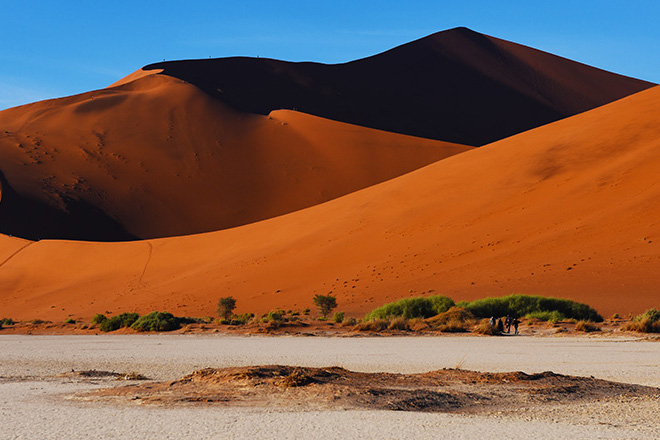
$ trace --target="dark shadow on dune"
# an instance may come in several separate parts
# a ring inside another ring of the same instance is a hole
[[[50,239],[61,239],[95,241],[131,241],[137,238],[125,231],[120,224],[97,208],[81,200],[66,199],[62,200],[65,210],[58,209],[35,199],[21,196],[14,190],[0,170],[0,182],[2,193],[0,200],[0,233],[31,240]]]
[[[483,145],[596,107],[648,88],[654,84],[611,73],[533,49],[477,33],[465,28],[457,28],[429,36],[371,57],[343,64],[329,65],[309,62],[295,63],[263,58],[246,58],[242,57],[164,62],[145,66],[144,70],[163,69],[163,73],[189,82],[239,110],[264,115],[276,109],[291,109],[335,120],[393,132],[475,146]]]

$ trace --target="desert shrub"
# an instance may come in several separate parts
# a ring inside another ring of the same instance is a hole
[[[646,311],[644,313],[633,318],[632,322],[625,325],[624,330],[629,331],[633,331],[645,333],[660,333],[660,311],[654,308]]]
[[[553,311],[539,311],[530,313],[524,316],[524,318],[531,319],[538,319],[543,321],[547,321],[555,323],[567,319],[559,312],[555,310]]]
[[[451,307],[450,309],[433,317],[426,320],[427,323],[433,328],[442,332],[466,332],[476,321],[476,320],[473,314],[464,308],[460,307]]]
[[[576,323],[575,329],[576,331],[587,332],[594,332],[601,331],[601,328],[597,326],[592,322],[581,320]]]
[[[91,323],[94,324],[99,324],[108,319],[105,315],[101,314],[95,314],[92,318]]]
[[[75,324],[76,322],[77,321],[72,318],[69,318],[64,321],[65,324]]]
[[[219,299],[217,308],[217,312],[220,317],[226,319],[230,319],[236,306],[236,299],[231,296],[227,296],[229,297],[224,297]]]
[[[602,322],[603,318],[594,309],[587,305],[564,299],[538,296],[522,295],[510,295],[510,296],[491,298],[486,298],[467,303],[463,303],[467,309],[471,311],[476,317],[485,318],[493,316],[498,317],[509,315],[519,317],[541,312],[551,312],[555,311],[563,317],[596,322]]]
[[[498,331],[496,327],[490,325],[489,319],[483,319],[476,325],[472,332],[485,335],[501,335],[501,332]]]
[[[361,322],[357,324],[353,329],[355,331],[368,331],[379,332],[387,329],[388,325],[389,325],[389,321],[382,319],[373,319],[373,320]]]
[[[35,319],[28,322],[33,325],[48,324],[52,322],[50,321],[40,319]]]
[[[135,313],[123,313],[110,318],[103,321],[99,324],[99,329],[104,332],[108,332],[117,330],[124,327],[130,327],[139,318],[139,314]]]
[[[303,314],[306,315],[310,315],[311,310],[309,308],[305,308],[303,311]]]
[[[357,323],[357,319],[354,317],[347,317],[349,318],[345,318],[342,322],[342,326],[355,326]]]
[[[660,321],[660,310],[658,310],[654,308],[647,310],[642,314],[634,318],[635,321],[641,321],[648,318],[651,322],[656,322]]]
[[[365,316],[366,320],[395,318],[396,317],[403,317],[407,319],[422,318],[428,318],[447,311],[455,303],[450,298],[439,296],[433,296],[429,297],[420,297],[406,298],[395,302],[389,303],[375,309]]]
[[[414,318],[410,320],[409,321],[409,328],[411,331],[418,332],[430,329],[431,328],[429,324],[423,319],[419,318]]]
[[[12,325],[17,324],[15,323],[17,322],[10,318],[2,318],[4,319],[0,320],[0,325]]]
[[[342,323],[344,320],[344,312],[335,312],[333,316],[332,321],[336,323]]]
[[[234,315],[234,316],[229,322],[230,325],[242,325],[247,324],[250,320],[250,319],[254,317],[254,314],[250,313],[245,313],[238,315]]]
[[[130,326],[135,330],[140,332],[151,331],[169,331],[179,329],[181,326],[178,319],[170,313],[155,311],[140,317]]]
[[[266,314],[265,319],[266,317],[266,321],[275,321],[279,322],[284,320],[285,315],[284,311],[280,309],[276,309],[271,311]]]
[[[336,297],[329,295],[321,295],[317,294],[314,298],[314,304],[318,307],[322,317],[326,318],[331,311],[337,307]]]
[[[407,319],[402,317],[397,317],[392,320],[389,324],[387,328],[389,329],[387,330],[409,330],[409,324]]]

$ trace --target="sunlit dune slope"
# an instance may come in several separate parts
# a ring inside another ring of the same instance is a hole
[[[290,111],[274,111],[268,116],[241,113],[204,93],[194,86],[169,76],[151,75],[115,87],[61,99],[41,102],[0,112],[0,183],[2,187],[0,206],[0,232],[32,239],[61,238],[106,241],[161,237],[212,231],[258,221],[314,205],[394,177],[471,148],[463,146],[363,128]]]
[[[338,297],[339,309],[359,314],[387,301],[411,295],[447,294],[457,300],[515,293],[552,295],[589,303],[604,314],[638,312],[658,304],[660,244],[660,86],[600,108],[478,149],[456,155],[395,179],[295,213],[238,228],[206,234],[129,243],[86,243],[43,241],[29,245],[0,267],[0,311],[11,317],[63,318],[69,315],[87,317],[98,312],[166,310],[183,315],[212,315],[218,298],[232,294],[238,301],[238,311],[262,312],[277,307],[297,309],[311,306],[314,294],[331,292]],[[2,237],[1,248],[23,246],[13,238]]]
[[[343,64],[295,63],[262,58],[232,58],[189,60],[162,62],[146,66],[145,70],[155,69],[190,82],[237,109],[264,115],[275,109],[286,108],[358,125],[422,137],[478,146],[588,110],[650,87],[650,83],[608,72],[544,52],[462,28],[456,28],[434,34],[371,57]]]

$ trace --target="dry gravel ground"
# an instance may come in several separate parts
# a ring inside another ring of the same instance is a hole
[[[271,407],[166,406],[85,402],[71,397],[74,393],[126,384],[108,379],[82,379],[71,376],[54,377],[66,371],[91,369],[126,372],[135,371],[157,380],[174,380],[200,368],[276,364],[318,367],[337,365],[354,371],[375,372],[416,373],[459,366],[465,369],[495,372],[520,370],[529,373],[548,371],[660,387],[660,342],[619,338],[585,337],[520,337],[494,338],[470,336],[359,338],[192,336],[150,335],[112,336],[45,336],[1,335],[0,343],[0,439],[86,438],[279,438],[453,438],[570,438],[587,439],[608,438],[639,439],[660,438],[660,421],[656,418],[660,402],[651,397],[626,397],[556,406],[505,408],[485,414],[471,415],[374,410],[295,410]]]

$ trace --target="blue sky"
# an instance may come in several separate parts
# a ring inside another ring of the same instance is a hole
[[[149,63],[165,60],[234,56],[259,56],[295,61],[342,62],[369,56],[438,31],[459,26],[547,51],[608,70],[660,83],[660,2],[643,0],[626,2],[605,0],[543,1],[403,1],[399,2],[343,0],[329,2],[299,1],[170,1],[148,2],[130,1],[96,2],[82,1],[0,0],[4,20],[0,32],[0,109],[44,99],[69,95],[104,87]]]

